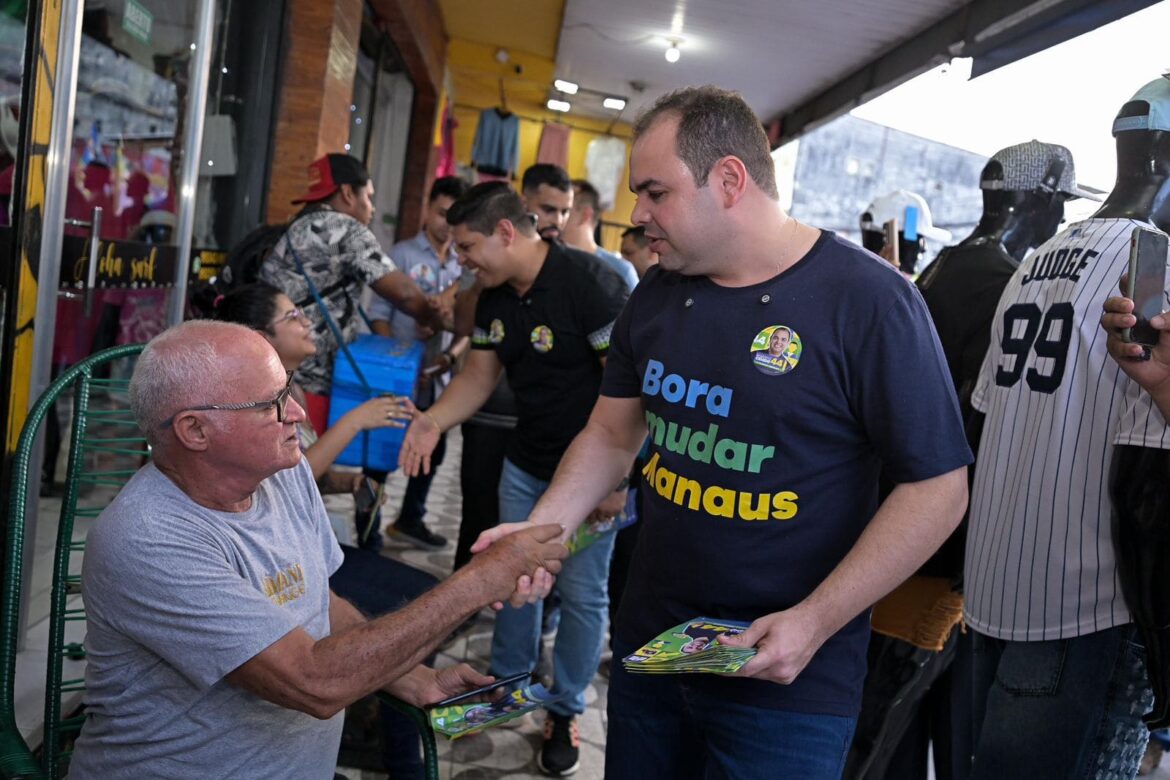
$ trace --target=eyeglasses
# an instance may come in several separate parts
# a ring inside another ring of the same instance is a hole
[[[226,404],[216,404],[191,407],[180,410],[163,422],[160,427],[165,428],[170,427],[178,416],[186,412],[195,411],[229,411],[258,410],[265,411],[275,408],[277,421],[282,423],[285,421],[286,407],[292,390],[293,372],[289,370],[286,384],[281,392],[273,399],[266,401]]]
[[[268,328],[272,328],[291,320],[299,320],[297,321],[308,322],[304,311],[298,308],[293,308],[277,319],[270,324]]]

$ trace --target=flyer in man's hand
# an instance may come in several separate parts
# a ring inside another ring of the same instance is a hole
[[[622,660],[624,668],[631,673],[707,673],[730,674],[739,670],[757,651],[753,648],[732,648],[720,643],[719,638],[741,634],[750,624],[746,622],[698,617],[667,630]]]
[[[588,547],[608,533],[615,533],[637,522],[637,516],[635,502],[636,491],[632,490],[627,495],[626,505],[622,512],[607,522],[601,523],[595,523],[583,522],[569,539],[565,543],[571,556]]]
[[[553,697],[542,684],[532,684],[513,691],[495,701],[464,704],[432,708],[429,713],[432,727],[435,732],[453,739],[475,733],[521,716],[552,701]]]
[[[565,543],[571,556],[590,546],[608,533],[615,533],[631,525],[636,521],[636,517],[623,512],[623,513],[608,521],[601,523],[582,523],[574,533]]]

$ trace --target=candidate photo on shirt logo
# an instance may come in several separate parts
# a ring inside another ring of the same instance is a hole
[[[505,335],[504,325],[500,319],[493,319],[490,325],[489,334],[489,339],[491,343],[496,344],[502,343],[504,339]]]
[[[437,291],[438,283],[438,276],[435,270],[429,265],[425,263],[419,263],[410,270],[410,277],[427,293],[433,293]]]
[[[774,325],[761,330],[752,341],[751,350],[753,365],[762,373],[773,376],[787,373],[797,366],[802,352],[802,345],[799,335],[792,328],[782,325]]]
[[[548,353],[553,347],[554,340],[552,330],[544,325],[539,325],[533,329],[530,335],[530,340],[535,350],[542,353]]]

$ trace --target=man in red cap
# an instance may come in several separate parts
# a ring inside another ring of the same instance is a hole
[[[363,283],[426,326],[443,327],[437,301],[425,295],[409,276],[396,267],[368,226],[374,215],[374,186],[364,164],[347,154],[327,154],[309,165],[310,188],[292,203],[305,204],[260,270],[260,278],[284,291],[311,321],[318,351],[300,366],[299,377],[306,394],[309,419],[319,434],[327,425],[334,358],[339,346],[305,277],[309,278],[347,343],[356,336],[356,310]]]

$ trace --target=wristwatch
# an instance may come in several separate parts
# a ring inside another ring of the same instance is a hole
[[[624,490],[628,488],[630,483],[628,475],[627,477],[623,477],[617,486],[614,490],[614,492],[618,492]]]

